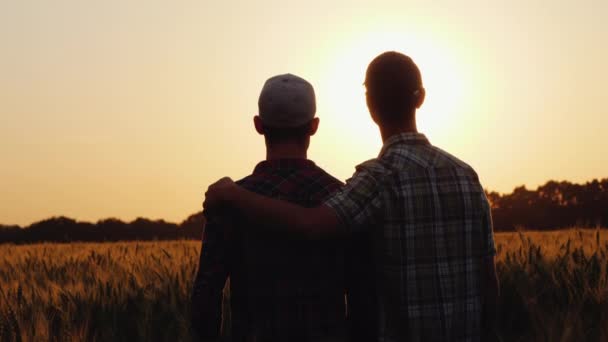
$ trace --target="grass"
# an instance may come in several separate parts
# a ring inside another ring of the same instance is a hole
[[[189,293],[198,260],[200,243],[193,241],[167,241],[159,242],[45,244],[17,246],[13,245],[0,245],[0,341],[190,341],[188,314],[190,310]],[[608,230],[573,230],[550,232],[496,233],[498,269],[502,293],[500,311],[500,336],[507,341],[608,341]]]

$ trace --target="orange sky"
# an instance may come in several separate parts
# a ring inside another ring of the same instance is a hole
[[[397,50],[411,55],[420,66],[427,91],[427,101],[419,114],[419,128],[437,145],[467,161],[477,170],[485,187],[506,193],[521,183],[533,188],[549,179],[581,182],[608,175],[608,155],[604,136],[608,121],[605,91],[608,78],[607,1],[458,1],[332,1],[312,0],[291,5],[284,1],[228,2],[188,1],[105,1],[101,2],[20,0],[0,3],[0,223],[24,225],[56,214],[92,221],[110,216],[130,220],[138,216],[179,221],[199,209],[206,185],[225,174],[237,178],[247,175],[264,155],[263,139],[254,132],[250,118],[256,114],[259,91],[266,78],[288,71],[306,78],[315,86],[321,127],[311,144],[310,157],[340,179],[348,178],[357,163],[375,156],[381,145],[379,135],[364,106],[363,73],[368,62],[383,50]]]

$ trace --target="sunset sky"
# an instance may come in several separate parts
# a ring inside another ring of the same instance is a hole
[[[263,139],[253,129],[252,118],[257,112],[257,97],[266,78],[288,72],[307,78],[316,88],[320,130],[313,139],[309,157],[341,180],[350,177],[357,163],[375,157],[381,146],[380,137],[366,110],[362,83],[367,63],[382,51],[395,50],[411,55],[421,68],[428,99],[418,115],[419,128],[436,145],[463,159],[477,170],[485,188],[507,193],[522,183],[532,189],[550,179],[580,182],[608,176],[608,95],[608,1],[498,1],[476,0],[444,1],[273,1],[63,1],[0,1],[0,223],[25,225],[50,216],[62,215],[92,221],[112,216],[129,221],[139,216],[178,222],[199,209],[206,186],[225,174],[237,179],[250,173],[256,163],[265,157]]]

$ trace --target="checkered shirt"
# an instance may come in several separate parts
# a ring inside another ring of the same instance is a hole
[[[225,218],[210,217],[204,235],[199,270],[193,290],[194,328],[204,337],[217,337],[221,318],[221,295],[226,277],[230,276],[231,327],[232,341],[318,341],[329,338],[333,341],[339,341],[345,333],[345,318],[344,249],[343,242],[338,240],[318,241],[300,241],[264,233],[265,229],[246,227],[248,223],[239,218],[237,213],[230,213],[232,223],[227,223]],[[281,159],[259,163],[251,175],[237,182],[241,186],[256,193],[309,207],[321,205],[331,194],[339,189],[343,184],[306,159]]]
[[[430,144],[422,133],[404,133],[389,138],[385,143],[378,158],[365,162],[357,167],[355,173],[343,189],[329,199],[325,204],[332,208],[347,229],[354,232],[371,227],[373,239],[378,301],[377,312],[379,341],[479,341],[481,332],[480,266],[483,257],[494,255],[495,251],[489,205],[476,173],[471,167],[453,156]]]

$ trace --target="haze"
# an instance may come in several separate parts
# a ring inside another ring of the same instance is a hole
[[[292,3],[281,1],[214,2],[204,1],[41,1],[22,0],[0,2],[0,223],[24,225],[56,214],[93,221],[110,216],[128,220],[141,216],[178,222],[199,209],[206,186],[222,176],[243,177],[264,157],[263,139],[251,127],[261,86],[269,76],[290,72],[308,79],[316,88],[321,127],[311,144],[310,158],[339,178],[348,179],[357,163],[375,157],[382,143],[365,107],[362,82],[367,63],[382,50],[397,50],[411,55],[421,68],[428,96],[419,117],[419,128],[436,145],[460,157],[477,169],[485,188],[507,193],[522,183],[532,188],[550,179],[580,182],[608,176],[606,83],[608,79],[608,1],[436,1],[311,1]]]

